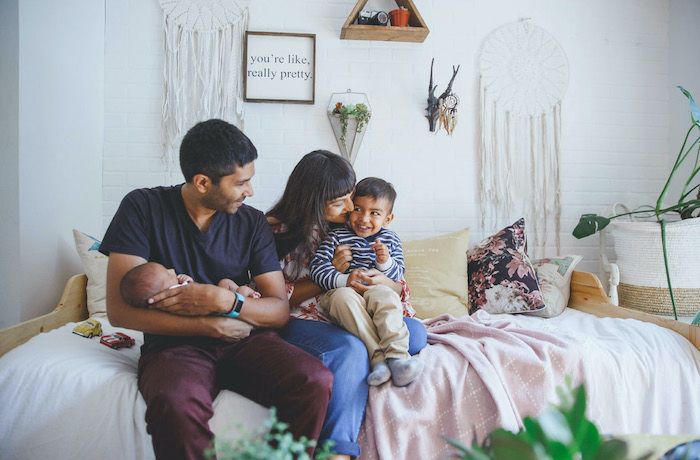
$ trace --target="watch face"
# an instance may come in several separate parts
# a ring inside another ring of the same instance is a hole
[[[245,300],[245,297],[241,294],[237,292],[235,294],[236,298],[235,305],[233,311],[240,313],[241,310]]]

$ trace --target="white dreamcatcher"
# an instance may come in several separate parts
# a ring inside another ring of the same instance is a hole
[[[480,81],[480,136],[482,231],[491,231],[504,226],[525,215],[530,242],[534,245],[535,255],[541,258],[546,247],[552,244],[549,237],[553,235],[557,253],[560,248],[560,195],[561,101],[568,85],[569,69],[566,55],[558,43],[548,32],[526,20],[499,27],[486,37],[479,59]]]
[[[169,173],[174,165],[181,139],[189,128],[200,121],[212,118],[219,118],[230,122],[242,129],[243,113],[243,92],[241,76],[242,43],[248,22],[248,0],[159,0],[164,13],[165,45],[165,92],[162,110],[164,157]]]

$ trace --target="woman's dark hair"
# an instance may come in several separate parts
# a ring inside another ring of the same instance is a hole
[[[219,119],[211,119],[197,124],[188,131],[182,141],[180,149],[180,166],[186,182],[191,182],[195,174],[203,174],[210,178],[214,185],[218,185],[221,177],[235,173],[236,166],[241,167],[257,159],[257,150],[248,137],[232,124]]]
[[[312,258],[318,245],[327,235],[329,227],[325,219],[325,209],[327,202],[351,193],[354,187],[356,178],[352,165],[343,157],[325,150],[317,150],[307,154],[299,161],[290,175],[282,196],[278,202],[268,211],[267,215],[275,218],[286,225],[288,232],[276,235],[278,255],[282,258],[291,252],[295,253],[297,271]],[[289,274],[296,279],[299,273]]]

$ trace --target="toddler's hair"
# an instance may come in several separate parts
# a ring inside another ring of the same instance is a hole
[[[393,209],[393,206],[397,196],[397,194],[392,184],[380,178],[374,177],[368,177],[358,182],[353,195],[353,199],[356,197],[363,197],[367,196],[376,199],[384,198],[389,202],[390,208],[390,213]]]

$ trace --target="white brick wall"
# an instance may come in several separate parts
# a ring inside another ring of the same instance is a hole
[[[569,235],[581,212],[605,211],[615,200],[637,205],[652,202],[661,186],[668,162],[668,2],[656,0],[566,0],[504,0],[488,2],[473,0],[415,0],[431,31],[424,44],[339,40],[340,29],[355,0],[272,0],[252,2],[250,30],[317,33],[316,104],[312,106],[269,104],[247,104],[245,130],[260,152],[251,204],[266,211],[281,192],[289,172],[302,155],[318,147],[338,151],[325,111],[331,93],[350,89],[367,93],[374,113],[355,167],[359,178],[374,174],[394,182],[399,194],[394,227],[406,240],[468,227],[477,229],[480,210],[477,190],[476,123],[477,79],[475,61],[482,40],[493,28],[526,16],[555,35],[569,57],[571,79],[563,107],[562,206],[563,251],[584,254],[584,269],[596,270],[597,238],[577,241]],[[160,111],[162,92],[163,38],[161,13],[157,0],[107,0],[105,72],[104,220],[105,229],[122,196],[133,188],[170,182],[160,159]],[[453,88],[461,98],[460,122],[453,137],[429,132],[424,113],[431,57],[435,57],[435,77],[441,93],[451,75],[451,65],[462,66]],[[367,7],[388,9],[391,2],[371,1]]]

